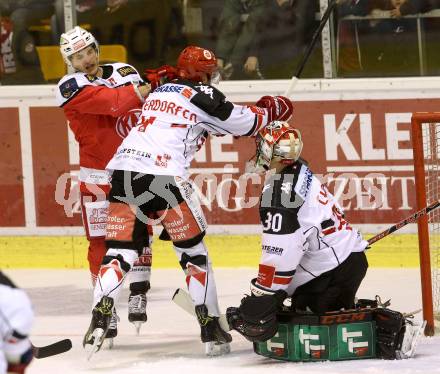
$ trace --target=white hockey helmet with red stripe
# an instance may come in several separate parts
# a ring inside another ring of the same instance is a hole
[[[280,164],[287,165],[291,164],[297,161],[302,151],[303,144],[300,131],[292,127],[285,121],[272,121],[269,125],[259,132],[256,139],[257,147],[255,163],[256,171],[268,170],[276,167]]]

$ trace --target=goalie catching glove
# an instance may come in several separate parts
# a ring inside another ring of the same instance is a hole
[[[267,109],[268,113],[268,123],[275,121],[288,121],[292,117],[293,109],[293,105],[291,101],[287,97],[281,96],[263,96],[254,104],[258,107]]]
[[[265,292],[258,293],[252,292],[252,296],[246,296],[242,299],[239,307],[231,307],[227,308],[226,317],[230,327],[238,332],[251,342],[258,342],[265,341],[273,337],[278,332],[278,325],[277,314],[282,308],[283,302],[288,295],[284,290],[274,291],[264,290]],[[251,290],[255,289],[255,278],[251,283]]]

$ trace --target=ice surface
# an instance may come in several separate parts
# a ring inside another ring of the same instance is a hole
[[[143,326],[140,336],[136,336],[134,327],[127,320],[127,291],[122,295],[117,311],[121,318],[118,337],[112,350],[105,348],[88,362],[81,345],[82,337],[90,323],[91,289],[88,271],[79,270],[11,270],[5,271],[17,284],[27,290],[34,304],[36,319],[32,335],[34,345],[46,345],[65,338],[71,338],[74,346],[70,352],[60,355],[34,361],[25,374],[119,373],[136,374],[167,373],[214,374],[321,373],[329,374],[344,373],[368,374],[391,373],[399,374],[416,373],[440,373],[440,337],[422,338],[417,350],[416,357],[410,360],[394,361],[371,360],[315,363],[290,363],[263,358],[253,353],[251,344],[234,332],[231,354],[223,357],[211,358],[206,357],[198,336],[199,330],[195,319],[181,310],[170,301],[176,288],[185,286],[184,277],[180,269],[153,269],[151,290],[148,295],[148,322]],[[378,293],[385,300],[391,297],[393,309],[407,312],[421,308],[421,299],[419,273],[417,269],[370,269],[357,297],[372,298]],[[220,302],[223,311],[227,306],[236,305],[249,288],[249,280],[256,275],[256,269],[215,269]]]

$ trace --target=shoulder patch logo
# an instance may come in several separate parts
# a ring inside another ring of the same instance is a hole
[[[137,72],[133,67],[129,66],[124,66],[117,69],[118,73],[123,77],[125,77],[131,74],[137,74]]]
[[[66,81],[60,85],[59,89],[61,94],[64,98],[68,99],[73,96],[74,93],[79,89],[78,84],[75,78],[71,78]]]
[[[212,87],[204,85],[197,85],[199,86],[195,86],[195,87],[200,89],[200,91],[209,96],[210,96],[211,99],[214,99],[213,94],[214,96],[214,91]]]

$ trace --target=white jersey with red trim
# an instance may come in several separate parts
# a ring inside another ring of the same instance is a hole
[[[24,291],[18,288],[0,271],[0,373],[7,373],[8,361],[19,362],[20,356],[30,349],[31,345],[28,337],[30,333],[34,316],[30,300]]]
[[[180,176],[184,178],[188,177],[190,164],[196,151],[202,146],[209,133],[216,135],[224,135],[228,134],[246,136],[253,136],[268,123],[268,114],[266,109],[250,106],[236,105],[226,100],[224,95],[214,87],[182,80],[177,80],[159,87],[149,95],[142,108],[142,113],[137,126],[131,130],[107,166],[110,170],[128,170],[147,174]]]
[[[291,295],[297,287],[308,282],[322,274],[337,267],[353,252],[360,252],[365,250],[368,244],[362,237],[359,231],[354,228],[346,221],[342,209],[335,198],[304,163],[298,161],[293,165],[286,168],[279,174],[273,175],[264,186],[260,203],[260,218],[263,226],[262,243],[262,255],[257,282],[262,286],[273,290],[284,289]]]

